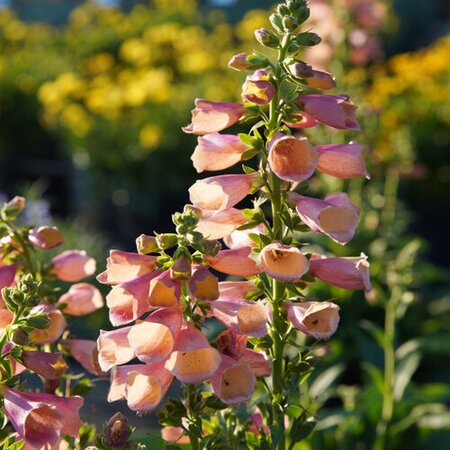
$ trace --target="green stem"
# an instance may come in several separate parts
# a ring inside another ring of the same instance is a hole
[[[197,395],[197,387],[193,384],[187,384],[186,386],[187,406],[190,418],[191,421],[195,423],[197,429],[197,423],[200,419],[200,426],[201,424],[201,418],[197,417],[195,413],[194,414],[193,400]],[[189,437],[190,445],[192,450],[200,450],[200,446],[199,442],[198,437],[191,432],[189,432]],[[201,430],[201,425],[200,428]]]

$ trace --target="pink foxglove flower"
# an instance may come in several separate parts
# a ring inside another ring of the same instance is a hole
[[[105,372],[109,371],[112,367],[126,363],[132,360],[135,356],[135,352],[128,339],[128,334],[131,329],[131,326],[126,327],[110,331],[106,331],[100,330],[100,335],[97,341],[98,354],[98,359],[99,365],[102,371]]]
[[[39,227],[31,229],[28,234],[28,237],[31,244],[38,248],[44,249],[46,250],[54,248],[60,245],[64,242],[64,237],[60,230],[56,227],[44,226]]]
[[[111,250],[110,255],[107,259],[107,266],[106,270],[96,277],[98,281],[105,284],[117,284],[127,282],[146,274],[150,272],[154,269],[156,261],[156,257],[117,250]]]
[[[269,103],[275,95],[276,91],[274,85],[269,81],[269,77],[264,70],[257,70],[254,74],[248,75],[245,82],[243,86],[242,95],[243,100],[247,102],[256,104],[261,105],[265,105]]]
[[[83,403],[83,399],[78,396],[65,398],[43,393],[25,393],[14,390],[3,385],[1,388],[3,394],[5,411],[12,425],[22,439],[29,445],[37,449],[44,450],[57,443],[61,434],[65,434],[75,437],[79,436],[79,429],[81,425],[78,412]]]
[[[362,253],[360,257],[346,257],[336,258],[314,257],[310,259],[310,274],[319,279],[331,285],[351,290],[361,290],[370,291],[371,287],[369,271],[369,264],[367,260],[367,256]]]
[[[214,275],[205,267],[198,266],[193,269],[192,275],[189,281],[189,289],[192,296],[196,299],[202,301],[212,301],[216,300],[219,296],[218,278]]]
[[[248,219],[243,214],[241,210],[235,208],[232,208],[221,211],[207,210],[203,210],[195,231],[202,233],[205,238],[212,239],[220,239],[230,234],[238,227],[248,222]]]
[[[303,333],[311,336],[318,340],[324,340],[328,339],[336,332],[339,321],[339,307],[335,304],[327,301],[321,302],[309,301],[303,303],[285,302],[289,319],[294,326]]]
[[[328,195],[324,200],[316,199],[292,193],[291,198],[295,203],[297,212],[304,223],[317,232],[324,233],[338,243],[344,244],[351,240],[357,227],[359,219],[359,209],[350,202],[347,194],[343,193],[333,193]]]
[[[106,302],[109,309],[109,318],[112,325],[117,326],[124,325],[137,319],[147,312],[149,308],[148,300],[150,285],[150,281],[161,273],[160,269],[143,275],[130,281],[115,285],[106,298]]]
[[[171,277],[170,271],[167,270],[156,277],[151,279],[149,292],[148,303],[151,307],[169,307],[177,305],[179,303],[181,292],[181,281],[173,280]]]
[[[239,103],[216,102],[200,99],[195,99],[195,108],[192,112],[192,122],[188,126],[183,128],[183,132],[201,135],[218,132],[236,123],[243,115],[245,111],[244,106]]]
[[[268,324],[269,316],[267,307],[259,302],[251,302],[235,297],[221,297],[211,304],[211,311],[215,318],[225,325],[229,329],[241,334],[254,337],[262,337],[266,335],[268,330]]]
[[[140,413],[150,412],[156,408],[166,393],[172,382],[173,377],[168,370],[164,368],[164,362],[150,364],[145,364],[127,365],[114,368],[111,373],[111,384],[107,402],[112,402],[120,400],[126,400],[129,408],[133,411]]]
[[[320,122],[313,117],[313,116],[309,114],[304,111],[300,112],[296,112],[291,115],[289,120],[285,122],[288,127],[293,128],[299,129],[310,128],[315,126]]]
[[[259,234],[264,233],[264,225],[261,224],[253,228],[245,230],[235,230],[227,236],[224,237],[224,242],[230,249],[239,247],[248,246],[253,247],[257,245],[249,238],[248,234]]]
[[[200,180],[189,188],[190,199],[193,205],[198,208],[204,210],[208,210],[221,211],[229,209],[234,206],[248,195],[258,182],[259,178],[259,174],[255,172],[250,174],[239,174],[221,175]]]
[[[62,342],[64,346],[69,351],[72,356],[84,369],[93,374],[98,376],[105,375],[106,372],[102,371],[99,365],[98,357],[99,355],[97,347],[97,342],[92,340],[73,339],[69,339]]]
[[[31,310],[31,315],[40,314],[47,314],[50,323],[48,327],[44,329],[34,329],[29,334],[31,341],[37,344],[43,344],[56,342],[63,333],[67,327],[67,323],[61,311],[54,306],[49,304],[40,304]]]
[[[45,378],[50,380],[59,379],[67,369],[68,367],[60,352],[55,353],[27,350],[23,350],[21,357],[24,366],[28,369]]]
[[[224,404],[233,405],[249,400],[253,394],[256,386],[256,378],[253,372],[248,365],[240,363],[228,356],[222,354],[221,363],[218,369],[211,378],[211,385],[216,395],[221,399]]]
[[[251,295],[261,292],[262,291],[258,288],[253,280],[247,280],[245,281],[227,281],[219,282],[219,291],[220,297],[239,297],[244,299]]]
[[[208,341],[201,331],[191,325],[185,324],[182,328],[178,335],[174,346],[174,350],[170,357],[165,363],[165,367],[180,381],[187,384],[195,384],[200,383],[211,377],[216,371],[220,364],[221,358],[219,353],[215,348],[211,347]]]
[[[0,266],[0,309],[4,307],[4,302],[2,297],[1,290],[5,287],[10,287],[14,283],[16,272],[18,265],[16,264],[11,264],[9,265]]]
[[[335,87],[336,83],[332,75],[328,72],[320,70],[316,70],[302,61],[297,61],[288,67],[290,71],[295,77],[301,78],[305,80],[309,86],[318,89],[331,89]]]
[[[94,259],[87,255],[86,251],[74,250],[67,250],[52,259],[51,262],[53,264],[52,273],[60,280],[70,282],[77,282],[89,276],[93,275],[96,269],[96,263]]]
[[[226,250],[222,250],[214,257],[207,257],[206,260],[209,265],[216,270],[225,274],[243,277],[247,277],[254,276],[262,271],[257,266],[254,260],[250,257],[251,253],[251,247],[245,246]]]
[[[264,247],[259,255],[258,264],[259,268],[275,279],[282,281],[297,281],[309,270],[309,264],[307,259],[298,248],[284,245],[279,242],[274,242]]]
[[[12,312],[5,308],[1,309],[0,310],[0,338],[4,335],[6,327],[12,322],[14,318],[14,314]]]
[[[274,173],[280,178],[284,180],[295,182],[306,180],[312,176],[318,164],[319,158],[319,154],[305,137],[300,138],[296,138],[292,136],[278,134],[269,144],[269,164]]]
[[[331,127],[338,129],[348,129],[359,130],[360,128],[355,116],[356,107],[349,99],[348,95],[336,95],[314,94],[303,94],[298,97],[298,101],[304,108],[307,113],[311,115],[320,122]]]
[[[342,145],[336,144],[317,146],[316,149],[320,154],[319,161],[317,169],[322,172],[332,176],[344,179],[352,178],[360,176],[364,176],[368,178],[368,174],[366,168],[365,163],[360,154],[361,145],[355,142],[349,142],[351,143]]]
[[[222,134],[206,134],[208,135],[198,137],[198,143],[191,157],[194,166],[197,172],[222,170],[232,166],[240,161],[242,155],[248,148],[236,135]]]
[[[58,301],[58,305],[65,304],[64,313],[73,316],[82,316],[93,313],[95,311],[102,308],[104,304],[103,298],[99,290],[92,285],[85,283],[79,283],[71,286],[68,292],[62,295]]]
[[[161,429],[161,436],[164,441],[169,442],[173,442],[181,445],[185,444],[189,444],[190,440],[188,435],[186,435],[182,427],[166,426]],[[186,419],[182,417],[182,422],[184,426],[188,426]]]

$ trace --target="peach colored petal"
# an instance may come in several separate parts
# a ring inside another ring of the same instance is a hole
[[[41,304],[31,310],[31,315],[37,314],[46,313],[50,322],[49,327],[44,329],[35,329],[29,333],[30,340],[37,344],[43,344],[52,343],[58,340],[67,327],[67,323],[62,312],[52,305],[46,304]]]
[[[98,360],[101,370],[105,372],[109,371],[112,367],[129,362],[131,360],[136,356],[133,348],[129,343],[128,338],[128,334],[131,328],[131,326],[111,331],[107,331],[100,330],[100,335],[97,341],[97,346],[99,354]]]
[[[83,316],[92,313],[97,310],[102,308],[104,305],[104,300],[99,290],[93,286],[87,283],[79,283],[71,286],[68,292],[60,297],[58,301],[58,305],[65,304],[64,313],[73,316]]]
[[[107,372],[102,371],[99,364],[99,353],[97,347],[97,342],[93,340],[73,339],[70,339],[63,341],[64,347],[68,349],[73,358],[86,370],[91,373],[95,375],[105,375]]]
[[[170,271],[167,270],[162,273],[150,281],[150,287],[149,291],[148,304],[153,307],[170,307],[178,304],[180,299],[181,291],[181,281],[173,280],[170,275]]]
[[[243,214],[241,210],[232,208],[221,211],[216,211],[204,210],[195,230],[199,232],[205,237],[212,240],[216,239],[220,239],[230,234],[238,227],[248,222],[248,219]]]
[[[212,301],[217,299],[219,295],[218,282],[218,278],[211,273],[206,267],[197,266],[192,273],[191,278],[189,282],[189,289],[191,294],[195,299],[203,301]]]
[[[56,227],[44,226],[39,227],[31,229],[28,234],[28,238],[31,244],[38,248],[44,249],[46,250],[54,248],[60,245],[64,242],[64,237],[60,230]]]
[[[207,257],[206,262],[214,269],[226,274],[243,277],[248,277],[256,275],[261,271],[257,266],[254,260],[250,256],[251,252],[251,248],[246,246],[247,247],[241,247],[228,250],[222,250],[214,257]]]
[[[51,272],[56,275],[57,278],[63,281],[72,282],[77,282],[85,278],[94,274],[96,269],[96,263],[94,259],[87,255],[86,251],[74,250],[67,250],[52,259],[51,262],[53,265]]]

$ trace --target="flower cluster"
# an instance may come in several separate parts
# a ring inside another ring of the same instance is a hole
[[[98,340],[99,362],[103,371],[111,370],[110,401],[126,399],[131,410],[149,412],[159,404],[174,376],[187,386],[185,404],[169,403],[161,424],[171,426],[163,434],[179,441],[186,434],[193,448],[199,448],[199,440],[218,445],[219,433],[212,422],[204,429],[204,412],[214,403],[209,392],[200,395],[195,385],[209,381],[212,390],[224,407],[249,400],[256,389],[265,393],[258,402],[262,423],[272,424],[270,436],[261,432],[256,439],[270,439],[273,448],[286,448],[285,428],[296,430],[307,418],[307,414],[296,415],[288,408],[290,396],[299,394],[299,374],[311,369],[308,347],[303,347],[296,357],[287,351],[296,338],[296,330],[317,340],[329,339],[337,330],[340,308],[333,302],[307,299],[308,285],[317,279],[333,285],[352,290],[371,290],[367,256],[336,258],[307,252],[297,234],[309,230],[326,235],[339,244],[346,244],[354,236],[360,212],[344,192],[328,194],[323,200],[306,196],[307,182],[317,170],[331,176],[346,179],[367,175],[359,143],[313,146],[306,136],[306,128],[324,125],[338,130],[359,130],[354,105],[347,95],[323,94],[322,90],[334,89],[336,82],[330,73],[312,67],[299,57],[303,50],[319,43],[321,39],[315,33],[297,31],[310,14],[305,0],[289,0],[279,6],[270,18],[273,30],[262,28],[254,32],[259,44],[279,51],[276,62],[259,52],[235,54],[229,64],[233,69],[251,71],[242,86],[242,104],[196,99],[190,124],[182,130],[198,136],[198,144],[191,158],[198,172],[228,169],[240,161],[254,161],[253,166],[244,165],[244,173],[213,176],[198,180],[189,189],[190,203],[183,212],[173,215],[176,232],[152,236],[142,235],[137,240],[137,254],[112,249],[105,272],[98,277],[99,281],[114,286],[107,298],[111,323],[117,326],[128,325],[117,330],[102,332]],[[227,329],[210,343],[204,333],[213,318]],[[224,129],[249,121],[255,123],[248,134],[222,134]],[[248,279],[244,281],[220,281],[212,271]],[[235,206],[254,193],[253,208],[240,209]],[[141,364],[126,365],[137,357]],[[250,428],[251,420],[242,425],[242,430]],[[222,249],[221,239],[228,249]]]
[[[25,200],[21,197],[16,197],[3,206],[0,212],[0,290],[0,391],[2,395],[2,413],[12,428],[6,431],[17,433],[17,440],[22,440],[29,449],[62,448],[61,435],[79,436],[81,422],[77,413],[84,401],[81,396],[60,396],[61,392],[69,392],[68,386],[63,387],[68,367],[63,355],[71,355],[88,370],[95,367],[96,349],[94,340],[89,351],[85,341],[73,339],[61,339],[63,334],[68,335],[66,317],[87,315],[103,307],[103,299],[97,288],[89,283],[77,283],[96,271],[95,261],[82,250],[66,250],[46,262],[41,258],[40,250],[48,251],[63,245],[64,235],[55,227],[46,226],[36,227],[18,227],[15,222],[25,206]],[[18,376],[24,372],[37,374],[41,379],[46,393],[26,392]],[[61,289],[54,284],[62,281],[72,283],[67,291],[61,295]]]

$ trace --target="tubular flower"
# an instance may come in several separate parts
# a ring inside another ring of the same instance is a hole
[[[254,247],[256,244],[249,238],[248,234],[259,234],[264,233],[264,226],[261,224],[253,228],[245,230],[235,230],[227,236],[224,237],[224,242],[230,249],[235,248],[246,246]]]
[[[128,340],[128,334],[131,329],[131,325],[117,330],[107,331],[100,330],[100,335],[97,341],[97,346],[99,355],[98,359],[100,367],[103,372],[109,371],[112,367],[126,363],[132,360],[135,356],[135,352]]]
[[[180,299],[181,291],[181,282],[172,279],[170,275],[170,271],[164,271],[159,275],[151,279],[149,291],[148,302],[151,307],[170,307],[178,304]]]
[[[26,368],[45,378],[50,380],[59,379],[68,367],[60,352],[54,353],[50,353],[38,351],[24,350],[21,356],[23,364]]]
[[[235,208],[231,208],[222,211],[204,210],[202,211],[201,216],[197,225],[196,230],[209,239],[220,239],[230,234],[238,227],[248,222],[248,219],[243,214],[241,210]]]
[[[219,296],[218,278],[211,273],[207,268],[200,266],[195,267],[191,277],[189,281],[189,289],[191,293],[197,300],[206,301],[212,301],[216,300]]]
[[[4,385],[1,388],[4,399],[4,405],[5,411],[12,425],[22,439],[29,445],[37,449],[44,450],[57,443],[61,434],[66,434],[74,437],[78,436],[81,423],[79,418],[78,411],[83,403],[83,399],[77,396],[64,398],[49,394],[41,393],[27,393],[16,391]]]
[[[211,377],[219,367],[221,359],[219,352],[208,343],[208,341],[201,331],[191,325],[184,324],[176,339],[173,352],[165,364],[166,369],[168,370],[180,381],[187,384],[197,384],[202,382]]]
[[[250,174],[240,174],[222,175],[199,180],[189,188],[190,200],[194,206],[202,210],[208,210],[221,211],[229,209],[234,206],[248,195],[258,182],[259,173],[252,173]]]
[[[99,365],[98,357],[99,355],[97,347],[97,342],[92,340],[73,339],[69,339],[62,342],[64,346],[68,350],[74,359],[86,370],[91,373],[95,375],[105,375],[106,372],[102,371]]]
[[[191,157],[195,168],[197,172],[222,170],[231,167],[240,161],[242,154],[246,151],[248,147],[242,143],[238,136],[226,134],[214,134],[216,133],[198,137],[198,143]]]
[[[360,128],[355,116],[356,107],[349,99],[348,95],[335,95],[313,94],[303,94],[298,97],[299,104],[304,107],[305,111],[321,123],[337,129],[346,129],[359,130]]]
[[[305,180],[312,176],[318,164],[319,158],[319,154],[305,137],[300,138],[296,138],[292,136],[278,134],[269,144],[269,165],[273,172],[281,179],[293,182],[297,182]]]
[[[248,75],[245,82],[243,86],[242,95],[243,100],[247,102],[256,104],[260,105],[264,105],[270,102],[274,96],[276,92],[274,85],[269,81],[269,77],[264,70],[257,70],[254,74]]]
[[[236,123],[243,115],[245,111],[244,106],[239,103],[216,102],[200,99],[195,99],[195,108],[192,112],[192,122],[188,126],[183,128],[183,132],[201,135],[218,132]]]
[[[309,264],[307,259],[298,248],[284,245],[279,242],[274,242],[264,247],[259,255],[258,262],[259,268],[275,279],[282,281],[297,281],[309,270]]]
[[[339,321],[339,308],[336,304],[329,302],[319,302],[309,301],[302,303],[285,302],[288,318],[295,327],[302,332],[313,337],[318,340],[324,340],[328,339],[336,332]]]
[[[111,250],[109,258],[107,258],[107,266],[106,270],[96,277],[100,283],[113,285],[127,282],[146,274],[150,272],[155,268],[156,256],[151,256],[117,250]]]
[[[144,413],[154,410],[158,405],[166,393],[172,382],[173,377],[168,370],[164,368],[164,362],[146,364],[126,365],[114,368],[111,373],[111,384],[107,402],[112,402],[120,400],[126,400],[129,408],[133,411]]]
[[[310,261],[310,274],[319,279],[331,285],[351,290],[361,290],[370,291],[371,287],[369,269],[369,263],[367,260],[367,256],[362,253],[359,257],[328,258],[319,256],[313,256]]]
[[[75,250],[68,250],[53,258],[50,262],[53,264],[52,273],[60,280],[70,282],[77,282],[89,276],[93,275],[96,269],[96,263],[94,259],[88,256],[85,251]]]
[[[352,178],[360,176],[369,177],[366,168],[365,163],[360,154],[361,145],[355,142],[350,142],[349,144],[341,145],[329,145],[317,146],[316,149],[320,155],[317,169],[322,172],[335,177],[345,179]]]
[[[44,226],[40,226],[42,227],[34,228],[28,232],[28,238],[29,240],[35,247],[47,250],[54,248],[60,245],[64,242],[64,236],[58,228],[54,227]]]
[[[211,378],[211,385],[216,395],[221,399],[224,404],[233,405],[249,400],[255,390],[256,384],[256,378],[253,372],[249,366],[238,362],[226,355],[221,355],[221,363],[218,369]]]
[[[79,283],[71,286],[68,292],[61,296],[58,301],[58,305],[65,304],[64,313],[73,316],[84,316],[102,308],[104,304],[103,298],[99,290],[93,286],[87,283]]]
[[[43,329],[33,329],[29,334],[31,341],[37,344],[44,344],[56,342],[63,333],[67,327],[67,323],[62,312],[52,305],[48,304],[40,304],[30,311],[34,315],[46,314],[50,322],[48,327]]]
[[[309,226],[312,230],[326,234],[338,243],[344,244],[351,240],[357,227],[359,219],[359,209],[351,203],[346,193],[333,193],[328,195],[324,200],[316,199],[291,193],[291,198],[295,203],[297,212],[304,223]]]
[[[245,246],[226,250],[222,250],[214,257],[207,257],[206,261],[211,267],[220,272],[230,275],[245,277],[254,276],[262,271],[257,266],[254,260],[250,257],[251,251],[251,247]]]

